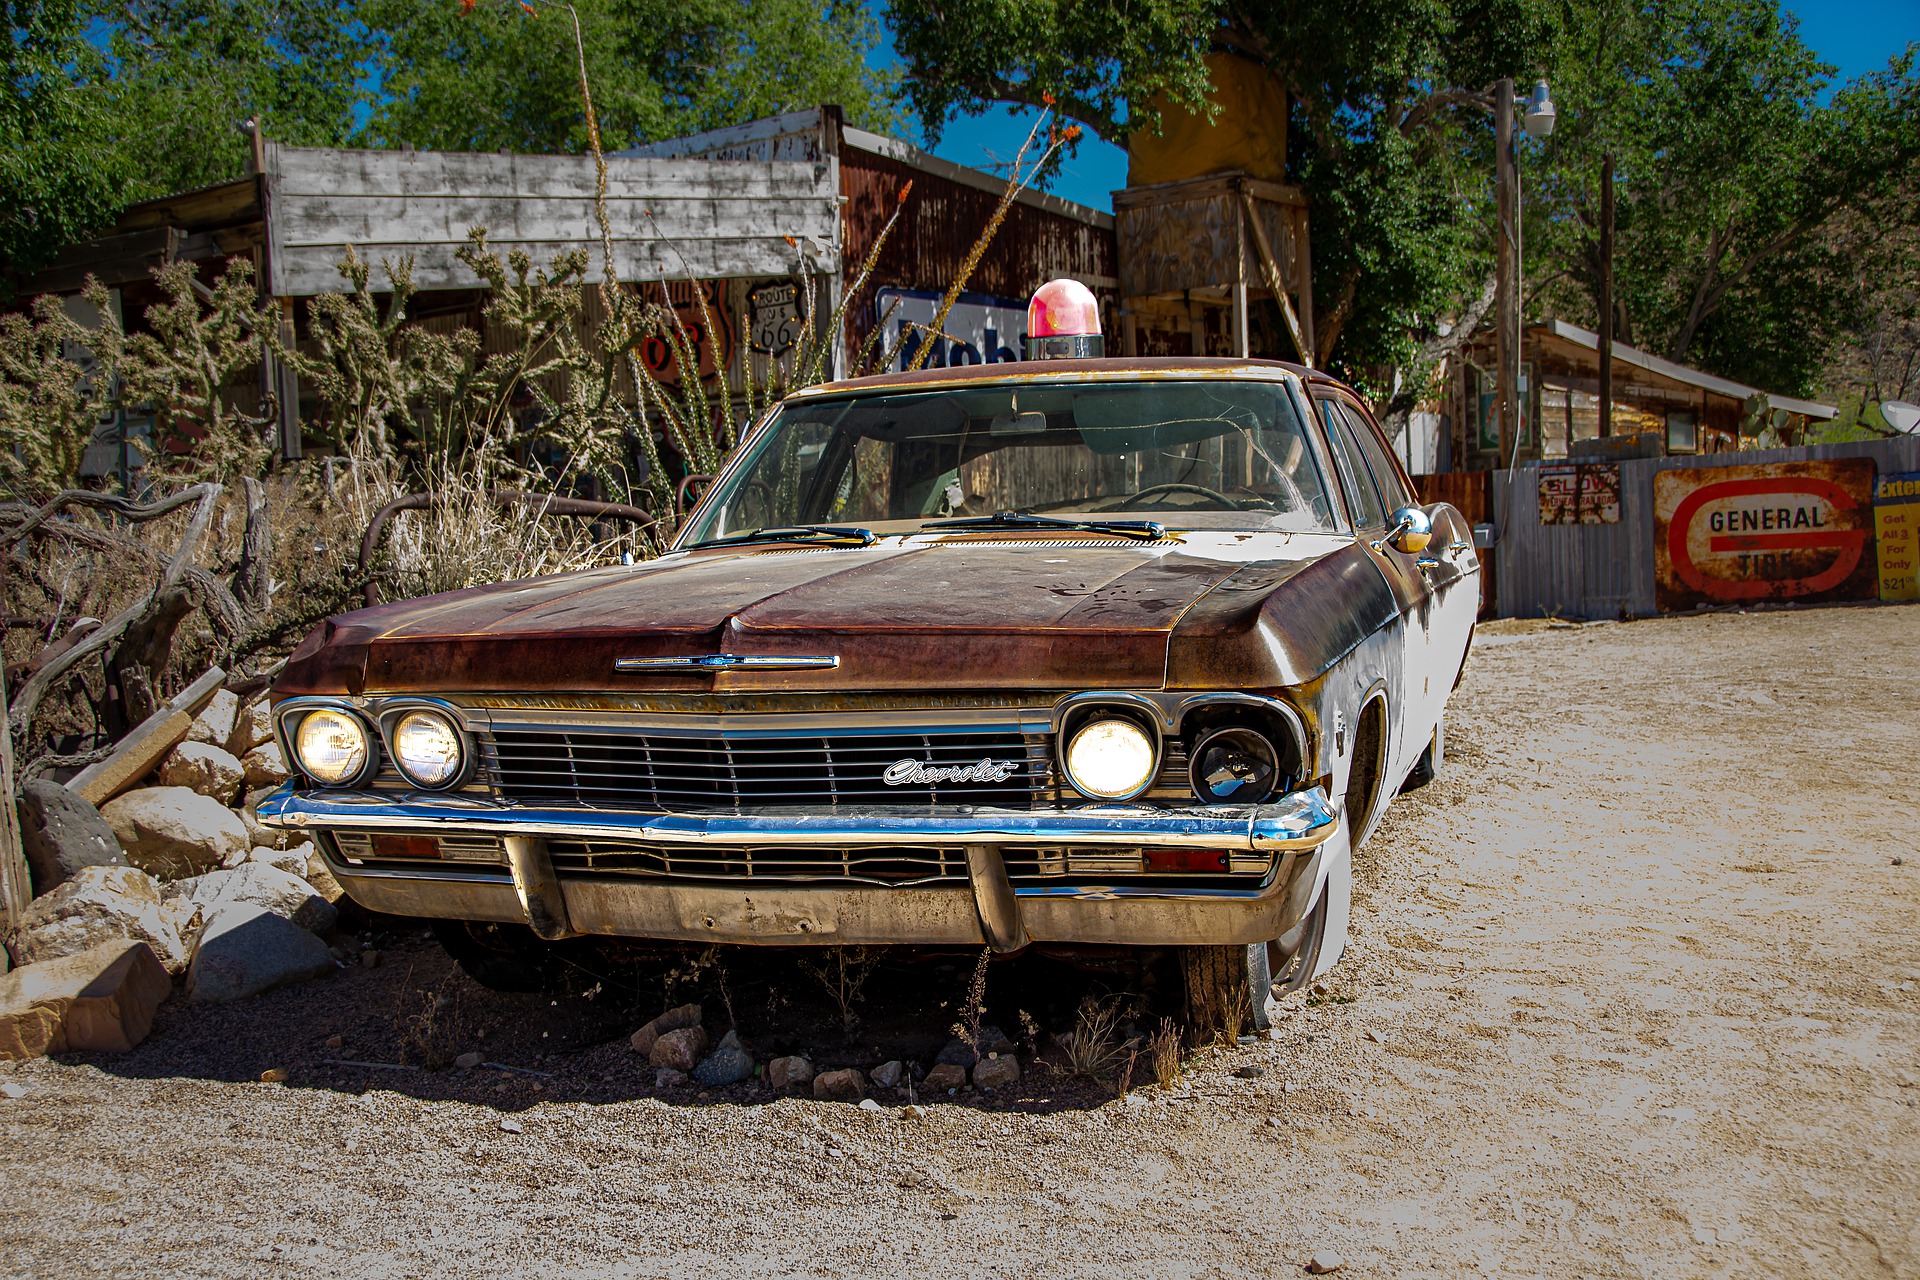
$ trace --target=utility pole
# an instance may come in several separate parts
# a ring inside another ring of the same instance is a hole
[[[1514,160],[1514,84],[1511,77],[1499,80],[1494,89],[1496,140],[1496,208],[1498,227],[1496,251],[1496,402],[1499,432],[1499,454],[1495,469],[1509,467],[1516,455],[1518,416],[1519,322],[1517,233],[1517,179]]]
[[[1613,261],[1614,242],[1613,159],[1610,152],[1604,154],[1601,173],[1599,341],[1598,359],[1599,437],[1608,438],[1612,433],[1612,349],[1614,337]]]

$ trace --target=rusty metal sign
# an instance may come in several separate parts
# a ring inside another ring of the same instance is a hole
[[[1879,581],[1872,551],[1872,491],[1877,464],[1867,458],[1730,467],[1662,470],[1654,476],[1656,604],[1663,611],[1762,601],[1826,602],[1875,598]]]
[[[1538,490],[1539,522],[1543,525],[1616,524],[1620,522],[1621,471],[1618,463],[1609,462],[1591,463],[1544,464],[1539,468]]]
[[[1920,472],[1883,475],[1878,478],[1874,493],[1874,511],[1876,523],[1880,599],[1887,601],[1920,601]]]

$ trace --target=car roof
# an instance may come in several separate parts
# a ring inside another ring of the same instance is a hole
[[[1275,373],[1289,373],[1316,384],[1345,386],[1325,374],[1291,362],[1259,358],[1177,357],[1108,358],[1002,362],[933,368],[901,373],[886,373],[816,385],[794,393],[794,399],[898,389],[905,390],[969,384],[1082,377],[1097,380],[1119,381],[1181,377],[1232,379],[1235,375],[1269,379]]]

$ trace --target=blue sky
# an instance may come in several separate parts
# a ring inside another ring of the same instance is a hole
[[[1920,0],[1830,0],[1826,3],[1803,2],[1782,6],[1800,18],[1802,39],[1827,61],[1837,66],[1841,80],[1884,68],[1889,58],[1901,52],[1909,41],[1920,41]],[[1012,116],[998,107],[979,118],[958,117],[948,125],[935,154],[958,163],[985,168],[1012,158],[1033,122],[1034,113],[1024,111]],[[1086,138],[1050,189],[1061,196],[1110,212],[1112,191],[1125,185],[1126,155],[1120,147]],[[895,60],[890,40],[875,58]]]

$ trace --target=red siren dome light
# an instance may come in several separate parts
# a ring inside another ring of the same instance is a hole
[[[1091,290],[1077,280],[1062,278],[1047,282],[1033,294],[1029,308],[1026,358],[1033,360],[1100,357],[1105,353],[1097,301]]]

